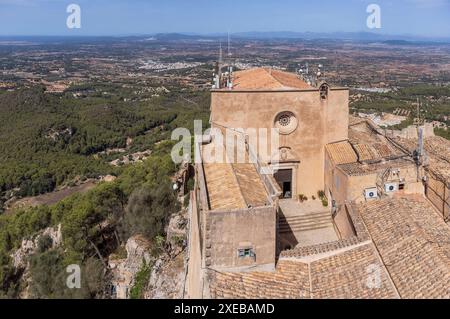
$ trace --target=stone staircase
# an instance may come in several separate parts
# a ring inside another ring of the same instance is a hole
[[[281,234],[293,232],[294,233],[314,230],[326,228],[333,228],[333,224],[331,214],[329,211],[320,211],[294,216],[290,216],[286,217],[280,214],[279,219],[279,233]]]

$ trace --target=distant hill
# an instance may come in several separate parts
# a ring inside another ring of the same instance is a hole
[[[450,38],[431,38],[406,35],[389,35],[370,32],[339,32],[327,33],[305,32],[279,31],[277,32],[248,32],[234,33],[233,37],[261,39],[305,39],[309,40],[318,39],[334,39],[345,40],[368,41],[403,41],[418,42],[416,41],[425,42],[443,42],[450,43]]]
[[[430,38],[407,35],[388,35],[370,32],[340,32],[328,33],[306,32],[281,31],[265,32],[255,32],[239,32],[231,34],[232,38],[237,39],[255,39],[259,40],[282,39],[295,39],[314,40],[321,39],[340,40],[385,42],[387,44],[405,45],[419,42],[422,43],[450,43],[450,38]],[[202,40],[207,39],[213,40],[221,38],[225,39],[228,37],[226,33],[205,34],[183,33],[161,33],[159,34],[153,35],[157,40],[164,41]]]
[[[231,36],[235,41],[240,39],[269,40],[291,40],[340,40],[370,42],[380,42],[393,45],[424,44],[450,43],[450,38],[442,38],[424,37],[409,35],[389,35],[372,32],[334,32],[330,33],[310,32],[276,31],[266,32],[252,31],[254,32],[242,32],[232,33]],[[31,43],[58,43],[65,42],[74,44],[92,42],[107,42],[145,40],[151,39],[158,41],[195,41],[206,40],[217,41],[220,39],[226,41],[228,35],[225,33],[211,33],[207,34],[187,33],[159,33],[155,34],[118,36],[16,36],[0,36],[0,42],[6,42],[17,41]]]

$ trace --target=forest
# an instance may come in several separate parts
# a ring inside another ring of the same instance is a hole
[[[119,175],[121,169],[107,164],[111,157],[101,154],[108,149],[125,148],[128,153],[145,150],[152,150],[155,144],[170,137],[170,132],[176,127],[192,127],[194,118],[207,121],[208,95],[203,92],[174,92],[143,102],[125,102],[119,97],[90,97],[79,99],[74,98],[70,92],[62,95],[46,94],[43,88],[35,87],[2,94],[0,100],[0,134],[2,138],[0,142],[0,190],[4,201],[13,196],[24,197],[46,193],[75,179],[95,178],[108,174]],[[128,148],[126,142],[129,137],[133,142]]]
[[[49,235],[40,237],[37,249],[28,259],[29,293],[32,298],[108,298],[108,272],[105,259],[111,254],[119,251],[131,236],[140,235],[155,243],[152,254],[159,255],[161,247],[159,238],[165,237],[165,228],[171,215],[179,211],[179,203],[172,187],[171,178],[179,168],[171,161],[170,152],[174,142],[169,141],[171,132],[176,127],[193,128],[193,119],[201,119],[206,123],[209,116],[209,96],[206,92],[174,91],[144,102],[124,102],[122,98],[110,97],[94,97],[76,98],[69,92],[62,94],[48,94],[40,87],[0,94],[0,133],[3,137],[0,141],[0,190],[5,201],[9,196],[31,196],[51,191],[75,179],[96,177],[110,173],[118,178],[111,182],[102,182],[86,193],[73,195],[51,206],[41,206],[19,209],[0,215],[0,298],[19,298],[25,283],[23,269],[15,269],[12,255],[21,246],[23,239],[32,238],[44,229],[61,225],[63,243],[55,248]],[[153,152],[144,162],[116,167],[108,163],[112,156],[99,153],[114,148],[124,148],[128,153],[149,149]],[[69,290],[65,285],[66,266],[77,263],[87,275],[83,277],[82,289]],[[127,146],[130,137],[134,142]]]

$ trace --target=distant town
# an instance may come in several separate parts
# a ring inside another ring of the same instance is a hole
[[[401,41],[384,41],[275,39],[231,38],[229,45],[227,37],[215,37],[207,38],[174,34],[163,34],[150,37],[135,37],[113,38],[96,41],[90,38],[78,38],[62,45],[50,38],[0,41],[0,89],[10,91],[23,87],[30,87],[38,84],[43,85],[48,93],[62,93],[69,90],[75,97],[99,94],[105,95],[118,94],[92,86],[98,83],[109,83],[127,93],[123,98],[127,101],[143,100],[157,96],[174,86],[188,89],[209,90],[214,61],[219,58],[221,46],[224,58],[232,58],[237,70],[255,67],[269,67],[292,72],[309,67],[312,72],[321,64],[324,79],[333,84],[345,86],[351,89],[351,109],[371,114],[375,111],[389,113],[393,121],[387,121],[386,126],[399,125],[398,121],[418,118],[416,103],[420,103],[420,112],[439,129],[446,130],[449,123],[449,97],[437,93],[450,83],[450,45],[446,43],[429,43]]]

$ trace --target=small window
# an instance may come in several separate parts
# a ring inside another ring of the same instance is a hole
[[[297,118],[296,118],[295,114],[289,111],[283,111],[285,112],[278,113],[275,118],[274,125],[275,128],[279,129],[280,134],[284,135],[288,135],[294,132],[297,128],[299,123]]]
[[[404,183],[400,183],[399,186],[399,190],[404,190],[405,188],[405,184]]]
[[[254,256],[253,249],[249,248],[244,248],[246,249],[240,249],[238,250],[238,254],[239,258],[245,258],[252,257]]]

